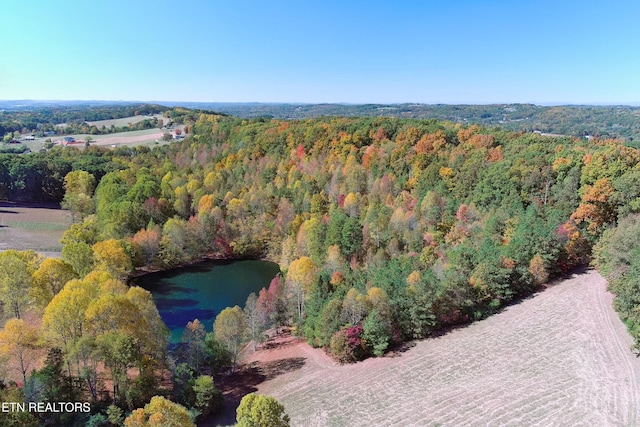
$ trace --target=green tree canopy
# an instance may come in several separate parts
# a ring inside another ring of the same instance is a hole
[[[290,427],[290,417],[285,413],[284,406],[278,402],[274,397],[252,393],[243,397],[237,410],[237,427]]]

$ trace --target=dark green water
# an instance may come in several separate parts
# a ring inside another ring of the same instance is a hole
[[[131,284],[143,287],[152,293],[161,317],[171,332],[171,342],[179,342],[184,328],[188,322],[197,319],[204,324],[207,332],[211,331],[216,315],[225,308],[237,305],[243,308],[247,297],[252,292],[258,293],[262,287],[266,287],[279,271],[278,264],[266,261],[244,260],[242,261],[206,261],[195,265],[164,272],[153,273],[133,279]]]

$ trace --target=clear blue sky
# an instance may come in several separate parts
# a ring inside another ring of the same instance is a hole
[[[640,1],[461,0],[417,1],[282,0],[230,1],[205,0],[157,1],[134,0],[3,0],[0,4],[3,29],[0,39],[0,99],[186,101],[222,102],[475,103],[528,102],[539,103],[640,103]]]

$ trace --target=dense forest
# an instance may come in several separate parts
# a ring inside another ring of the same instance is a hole
[[[249,103],[183,103],[185,107],[209,109],[245,118],[256,118],[263,117],[283,119],[303,119],[322,116],[365,117],[377,117],[384,116],[402,118],[435,119],[460,123],[467,125],[478,124],[487,127],[498,127],[510,131],[538,132],[580,137],[593,136],[600,138],[617,138],[626,140],[628,144],[638,148],[634,141],[640,140],[640,106],[594,106],[590,105],[544,106],[529,104],[448,105],[444,104],[368,104],[362,105],[340,104],[271,104]]]
[[[439,121],[382,117],[359,118],[327,117],[301,120],[247,119],[206,113],[190,115],[184,118],[192,126],[193,135],[179,142],[153,148],[105,150],[56,149],[37,155],[11,157],[18,163],[39,165],[43,177],[55,171],[57,179],[31,179],[31,169],[25,167],[24,189],[52,185],[47,197],[73,211],[76,222],[65,234],[61,260],[44,260],[31,252],[2,252],[0,270],[5,327],[0,336],[6,358],[23,366],[24,390],[8,387],[2,397],[47,400],[88,396],[105,422],[120,423],[126,414],[160,394],[203,415],[217,409],[221,399],[210,377],[224,365],[233,365],[242,341],[263,339],[265,329],[286,325],[344,363],[379,355],[407,340],[426,338],[444,328],[480,319],[539,289],[548,281],[592,260],[610,278],[616,306],[637,343],[640,338],[640,294],[635,286],[640,270],[635,242],[640,234],[640,179],[638,151],[615,139],[554,137]],[[249,298],[244,309],[235,306],[220,313],[212,331],[206,331],[196,318],[185,327],[184,344],[179,350],[168,348],[166,330],[148,291],[124,283],[135,270],[167,268],[196,261],[206,256],[229,258],[265,258],[280,263],[282,274],[267,288]],[[31,349],[21,338],[39,336],[40,350],[48,352],[44,368],[33,372],[25,362]],[[6,196],[16,197],[10,160],[6,162],[8,173]],[[39,329],[21,320],[30,315],[43,319]],[[170,376],[171,388],[160,380]]]

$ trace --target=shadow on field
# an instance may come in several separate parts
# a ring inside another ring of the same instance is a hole
[[[555,278],[547,283],[543,284],[540,290],[543,290],[557,285],[563,282],[563,281],[575,278],[580,275],[585,274],[590,271],[594,269],[594,268],[587,264],[586,265],[582,265],[574,268]]]
[[[416,346],[416,343],[413,341],[408,341],[391,348],[384,356],[384,357],[391,358],[399,357],[404,353]]]
[[[447,325],[436,330],[426,339],[436,339],[445,336],[454,331],[468,327],[474,323],[500,313],[535,297],[541,292],[560,284],[566,280],[573,279],[590,271],[594,268],[586,264],[575,267],[567,271],[562,274],[555,277],[549,281],[537,287],[527,294],[518,296],[507,302],[503,302],[501,306],[496,309],[486,311],[484,315],[475,319],[468,319],[455,324]],[[399,356],[399,354],[394,354],[394,356]]]
[[[234,425],[236,421],[236,410],[243,396],[250,393],[257,391],[257,385],[263,382],[274,378],[280,375],[301,369],[305,364],[306,358],[302,357],[293,357],[264,363],[260,362],[253,362],[247,365],[240,366],[235,372],[216,379],[216,386],[220,389],[224,396],[225,401],[224,406],[221,411],[213,416],[202,421],[198,426],[221,426]]]
[[[60,206],[55,203],[33,203],[16,201],[16,202],[12,201],[4,201],[0,201],[0,208],[32,208],[47,209],[60,210]],[[11,210],[5,211],[4,209],[0,211],[0,213],[20,213],[15,211],[9,211]]]

